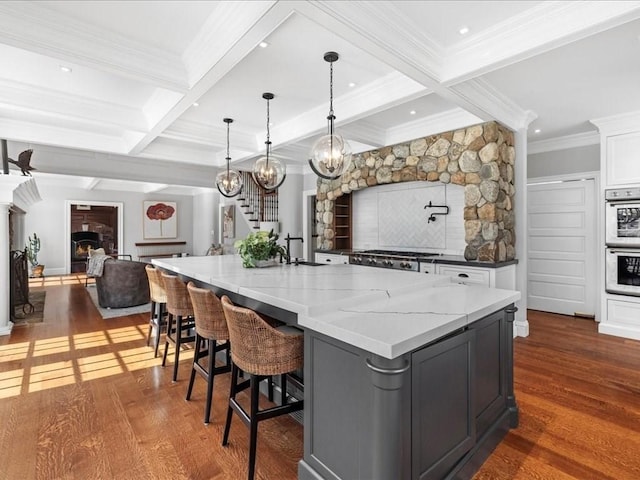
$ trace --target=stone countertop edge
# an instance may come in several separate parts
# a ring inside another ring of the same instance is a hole
[[[330,267],[310,267],[303,269],[287,266],[258,269],[243,269],[239,256],[193,257],[153,259],[152,263],[160,267],[194,279],[295,313],[301,326],[344,342],[366,351],[391,359],[409,352],[471,323],[520,299],[520,292],[479,286],[472,286],[450,283],[447,277],[441,278],[416,275],[413,282],[413,272],[399,272],[389,271],[387,276],[380,277],[375,269],[349,265],[338,265]],[[340,291],[344,276],[359,286],[357,291]],[[329,299],[324,295],[333,290],[340,294]],[[306,284],[302,289],[293,287],[301,283]]]
[[[417,299],[413,291],[404,296],[374,303],[355,312],[353,308],[340,308],[336,311],[313,316],[299,315],[297,320],[301,326],[388,359],[393,359],[417,349],[487,316],[521,299],[520,292],[472,285],[452,284],[446,285],[433,285],[434,291]],[[465,301],[460,305],[451,298],[459,289],[464,289]],[[409,298],[413,297],[414,306]],[[389,311],[395,307],[398,311]]]

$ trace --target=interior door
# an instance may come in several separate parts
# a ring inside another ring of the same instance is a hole
[[[596,307],[596,257],[596,188],[594,179],[587,180],[534,184],[528,186],[528,308],[568,315],[594,315]]]

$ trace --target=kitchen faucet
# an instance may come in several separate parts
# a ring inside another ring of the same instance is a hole
[[[290,243],[293,240],[300,240],[302,244],[304,241],[302,237],[290,237],[290,236],[289,232],[285,238],[286,242],[286,249],[287,255],[286,264],[291,264]]]

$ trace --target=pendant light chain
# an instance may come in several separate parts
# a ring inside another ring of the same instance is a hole
[[[329,119],[329,134],[333,136],[334,130],[334,121],[335,117],[333,107],[333,62],[330,62],[330,107],[328,119]]]
[[[230,138],[229,134],[230,128],[230,123],[232,122],[226,122],[227,124],[226,147],[227,145],[226,153],[227,173],[227,178],[229,178],[230,166],[230,152],[229,148],[230,142]]]
[[[270,140],[270,106],[269,108],[270,101],[268,97],[267,100],[267,126],[266,124],[267,132],[267,139],[265,143],[266,145],[266,166],[268,167],[271,141]]]

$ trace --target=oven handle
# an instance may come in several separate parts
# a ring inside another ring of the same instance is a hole
[[[640,256],[640,248],[625,248],[607,247],[606,250],[609,253],[615,254],[616,253],[621,253],[634,254]]]

